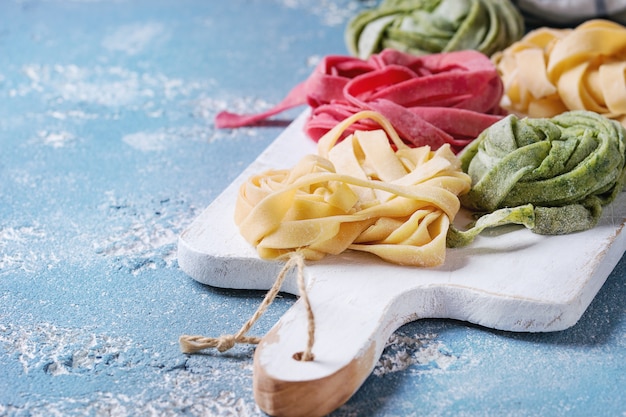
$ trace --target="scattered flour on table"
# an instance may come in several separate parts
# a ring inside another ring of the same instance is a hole
[[[76,138],[73,134],[66,131],[62,131],[54,132],[43,130],[37,131],[37,141],[53,148],[60,148],[65,147],[74,142]]]
[[[122,139],[125,143],[136,149],[143,151],[161,151],[167,149],[168,142],[172,141],[173,136],[169,135],[164,131],[157,131],[153,132],[140,132],[124,135]]]
[[[209,143],[233,134],[227,130],[216,130],[205,125],[198,125],[196,126],[185,126],[170,128],[164,128],[148,131],[142,131],[126,134],[122,137],[122,141],[126,144],[137,150],[144,152],[159,152],[174,148],[179,146],[181,141],[186,143],[193,142],[200,142]],[[250,137],[256,136],[256,131],[253,129],[240,130],[239,134],[245,133]]]
[[[0,228],[0,275],[16,270],[22,270],[28,272],[33,271],[42,261],[51,262],[55,259],[42,253],[38,253],[33,250],[30,243],[34,240],[39,241],[46,237],[46,233],[38,226],[22,226],[20,227],[10,227]]]
[[[377,376],[382,376],[389,373],[404,371],[415,365],[428,366],[429,370],[435,369],[444,370],[448,369],[458,358],[449,352],[443,343],[436,340],[437,335],[432,333],[409,336],[399,333],[394,333],[390,338],[385,349],[372,373]]]
[[[0,228],[0,249],[5,253],[8,246],[13,243],[21,244],[26,243],[33,238],[44,238],[46,233],[37,226],[21,226],[19,227],[10,227]]]
[[[100,242],[97,246],[99,253],[112,256],[149,255],[159,248],[176,242],[180,228],[179,226],[147,222],[141,219],[131,223],[128,227],[118,227],[111,236]]]
[[[91,3],[112,3],[114,2],[119,3],[123,3],[129,0],[61,0],[65,3],[82,3],[86,4]],[[39,3],[57,3],[60,1],[58,0],[38,0]],[[29,0],[15,0],[16,3],[25,3]]]
[[[203,417],[207,416],[216,417],[260,417],[265,415],[252,400],[248,401],[238,398],[232,391],[222,391],[216,396],[209,394],[203,385],[208,381],[199,380],[196,390],[189,392],[176,385],[171,386],[171,391],[160,398],[155,398],[147,391],[139,395],[127,395],[118,393],[104,392],[94,393],[89,399],[81,398],[60,398],[55,401],[46,400],[30,402],[24,407],[7,406],[0,404],[0,415],[10,415],[14,417],[35,417],[64,416],[71,412],[71,416],[105,416],[128,417],[140,416],[169,417],[177,417],[181,415]]]
[[[41,323],[28,326],[17,326],[10,324],[0,324],[0,343],[9,355],[16,355],[26,375],[32,371],[43,371],[53,376],[89,372],[97,372],[99,364],[108,365],[119,360],[121,354],[133,346],[132,341],[128,339],[88,333],[83,329],[62,328],[49,323]]]
[[[192,370],[179,371],[163,374],[163,379],[158,383],[159,391],[170,393],[166,396],[160,398],[156,403],[160,415],[167,414],[168,410],[184,409],[189,410],[191,415],[200,416],[236,416],[247,417],[264,415],[253,400],[251,389],[252,383],[252,365],[250,360],[241,368],[237,367],[226,372],[216,369],[214,374],[197,373]],[[246,395],[223,389],[216,393],[206,389],[206,384],[213,384],[218,385],[222,378],[237,379],[236,383],[241,387],[245,387]]]
[[[112,191],[107,194],[108,201],[99,207],[116,225],[110,228],[110,234],[93,244],[96,252],[101,255],[122,258],[132,273],[136,274],[145,269],[155,269],[159,267],[168,267],[174,264],[176,257],[176,245],[180,232],[196,217],[196,210],[182,199],[175,199],[165,198],[158,200],[153,200],[147,205],[139,205],[127,200],[116,197]]]
[[[308,0],[275,0],[283,4],[287,7],[297,9],[303,9],[321,18],[323,24],[329,26],[336,26],[345,24],[351,18],[363,7],[373,7],[377,2],[373,0],[365,1],[357,1],[351,0],[347,1],[327,0],[312,1]]]
[[[176,99],[186,98],[199,92],[206,91],[212,81],[185,81],[179,78],[173,78],[160,73],[136,71],[119,66],[101,66],[85,67],[72,64],[65,65],[31,64],[22,66],[22,71],[28,82],[18,84],[9,90],[9,97],[27,96],[35,93],[48,102],[51,107],[49,112],[53,117],[62,119],[69,116],[95,118],[95,113],[89,115],[80,109],[66,109],[62,106],[67,103],[97,105],[116,109],[122,107],[126,110],[143,111],[148,116],[157,117],[163,114],[163,106]]]
[[[99,117],[96,113],[88,113],[84,111],[80,110],[73,110],[65,111],[55,110],[51,110],[46,113],[49,117],[59,120],[68,120],[72,119],[79,120],[94,120]]]
[[[105,385],[102,390],[85,397],[52,396],[30,393],[24,405],[0,404],[0,415],[37,417],[55,415],[67,415],[86,416],[103,415],[123,417],[130,416],[177,416],[182,413],[193,416],[232,416],[250,417],[263,415],[254,401],[251,393],[252,365],[248,359],[243,363],[232,362],[229,366],[217,368],[202,366],[198,369],[179,363],[174,366],[164,366],[161,360],[140,355],[140,361],[132,351],[146,351],[129,338],[108,336],[103,334],[90,334],[83,329],[61,328],[48,323],[41,323],[24,327],[0,324],[0,347],[10,356],[15,356],[22,366],[25,374],[42,371],[52,378],[63,375],[77,377],[103,373],[109,376],[121,371],[125,375],[129,372],[145,374],[144,383],[137,387],[138,392],[114,392],[107,390]],[[241,387],[245,393],[226,388],[210,389],[222,385],[225,377],[235,387]]]
[[[144,22],[124,25],[116,29],[105,37],[102,42],[102,46],[107,49],[113,51],[120,51],[130,55],[135,55],[144,50],[149,45],[159,39],[166,37],[165,28],[162,24],[154,22]]]
[[[254,114],[262,112],[271,108],[273,104],[263,99],[249,96],[236,96],[224,98],[209,97],[205,96],[195,100],[193,104],[193,113],[194,117],[213,122],[216,114],[223,110],[239,114]]]

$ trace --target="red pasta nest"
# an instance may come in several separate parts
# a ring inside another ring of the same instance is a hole
[[[221,111],[215,121],[217,128],[232,128],[253,125],[281,112],[300,105],[308,104],[312,109],[304,128],[307,135],[316,141],[341,121],[362,110],[372,110],[380,113],[390,121],[402,139],[411,147],[428,145],[435,149],[448,142],[456,153],[479,135],[483,130],[502,118],[505,113],[499,104],[503,94],[503,85],[494,65],[486,55],[472,50],[415,56],[395,50],[388,49],[365,60],[347,56],[328,56],[323,59],[308,79],[298,85],[277,105],[268,111],[253,115],[240,115]],[[367,130],[376,129],[377,125],[366,120],[353,125],[346,135],[356,130]]]

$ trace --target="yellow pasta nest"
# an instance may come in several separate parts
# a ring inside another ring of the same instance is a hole
[[[493,59],[505,85],[505,94],[502,106],[521,115],[546,118],[554,116],[569,110],[589,110],[626,124],[626,27],[616,23],[598,19],[584,23],[574,29],[558,29],[542,28],[529,32],[526,36],[503,51],[494,55]]]
[[[260,257],[267,259],[279,259],[295,251],[301,252],[307,260],[318,260],[329,254],[339,254],[348,249],[372,253],[385,260],[396,264],[431,267],[442,264],[445,259],[447,231],[460,207],[458,196],[469,191],[471,183],[470,177],[462,171],[459,161],[447,144],[433,152],[429,147],[410,148],[402,142],[388,120],[377,112],[363,111],[348,118],[327,133],[318,143],[318,154],[305,156],[292,170],[273,170],[252,177],[241,186],[236,205],[235,220],[243,237],[256,248]],[[367,117],[380,125],[381,129],[370,131],[357,131],[337,144],[343,132],[352,124]],[[390,144],[391,138],[396,150]]]

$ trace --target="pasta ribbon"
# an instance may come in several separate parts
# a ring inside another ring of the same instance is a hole
[[[518,114],[541,118],[551,117],[569,110],[589,110],[619,121],[626,126],[626,27],[607,20],[596,19],[584,23],[573,29],[560,29],[540,28],[530,32],[526,36],[503,51],[494,55],[493,60],[503,80],[505,89],[502,105],[509,110]]]
[[[317,141],[337,124],[349,116],[364,110],[376,111],[389,119],[402,139],[412,147],[428,145],[435,149],[447,143],[456,153],[465,146],[486,128],[503,117],[503,112],[499,105],[503,91],[502,83],[493,62],[484,54],[471,50],[429,55],[418,57],[395,50],[388,49],[365,60],[347,56],[328,56],[323,59],[309,78],[292,89],[282,101],[268,111],[250,115],[221,112],[216,116],[215,123],[218,128],[239,127],[254,124],[290,108],[305,104],[311,106],[311,112],[303,128],[307,136]],[[377,124],[364,119],[346,129],[346,135],[356,130],[369,130],[378,128]]]
[[[508,223],[522,224],[537,233],[550,235],[565,234],[588,229],[596,225],[604,206],[614,200],[618,193],[622,191],[626,178],[625,160],[626,144],[626,131],[622,125],[615,121],[589,111],[569,111],[552,118],[534,119],[528,118],[520,119],[512,114],[485,131],[459,155],[463,169],[472,179],[472,190],[460,197],[462,205],[475,211],[491,213],[480,218],[470,230],[462,232],[452,227],[448,239],[449,246],[462,246],[468,244],[485,228]]]
[[[461,171],[460,162],[447,144],[434,151],[429,147],[411,148],[404,144],[388,120],[377,112],[363,111],[349,117],[327,133],[318,143],[318,154],[305,156],[292,170],[272,170],[252,177],[241,186],[235,209],[235,221],[243,237],[256,248],[260,257],[267,259],[278,259],[296,251],[309,260],[318,260],[329,254],[339,254],[347,249],[371,253],[389,262],[404,265],[436,267],[445,261],[447,229],[460,208],[458,195],[468,192],[471,184],[469,176]],[[367,118],[377,123],[381,129],[366,131],[357,131],[338,143],[344,131],[354,123]]]
[[[417,55],[472,49],[490,55],[505,48],[522,37],[525,29],[523,17],[516,7],[508,0],[385,0],[375,8],[362,11],[348,23],[345,33],[346,44],[352,54],[361,58],[366,58],[387,48],[394,49]]]

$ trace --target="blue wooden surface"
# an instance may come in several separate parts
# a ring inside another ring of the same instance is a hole
[[[322,55],[346,53],[342,36],[346,19],[364,4],[355,0],[235,0],[223,1],[109,0],[3,0],[0,11],[0,416],[125,416],[174,415],[261,416],[252,396],[252,347],[238,347],[227,354],[209,353],[187,356],[180,353],[177,338],[184,333],[217,335],[235,331],[260,302],[263,293],[219,290],[197,284],[178,268],[175,255],[177,235],[281,132],[280,126],[219,131],[213,127],[213,116],[221,109],[256,111],[276,102],[309,73]],[[355,396],[332,416],[626,416],[626,262],[623,258],[578,324],[567,331],[547,334],[508,333],[448,320],[423,320],[403,326],[393,337],[378,366]],[[262,335],[295,301],[286,295],[278,300],[252,331]]]

